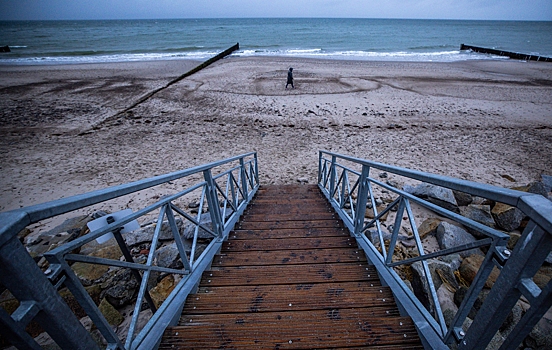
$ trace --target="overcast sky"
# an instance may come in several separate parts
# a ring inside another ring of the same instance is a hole
[[[170,18],[273,17],[334,17],[391,18],[452,19],[540,20],[552,21],[552,0],[284,0],[276,1],[254,0],[0,0],[0,20],[27,20],[70,19],[125,19]]]

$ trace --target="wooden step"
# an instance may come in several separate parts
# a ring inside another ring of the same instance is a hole
[[[298,229],[291,229],[255,230],[250,229],[246,230],[235,230],[230,233],[229,237],[233,240],[238,240],[243,239],[247,240],[264,239],[274,238],[275,239],[302,238],[324,237],[339,236],[349,236],[349,233],[343,228],[340,229],[324,227],[319,228],[315,226],[314,228]]]
[[[206,286],[200,287],[198,293],[189,296],[190,302],[185,305],[183,313],[216,313],[285,311],[314,310],[333,308],[368,307],[385,307],[392,308],[396,307],[393,296],[389,288],[380,286],[372,286],[366,282],[345,282],[341,283],[272,285],[254,286],[210,287]]]
[[[245,240],[228,241],[223,243],[221,252],[232,251],[270,250],[285,250],[308,249],[324,249],[331,248],[356,247],[356,243],[354,239],[350,237],[343,236],[341,237],[325,237],[303,238],[277,239],[253,240],[249,241]]]
[[[394,349],[423,349],[415,327],[409,317],[401,317],[390,288],[382,286],[375,268],[367,263],[366,257],[315,185],[265,186],[259,189],[256,196],[212,262],[211,269],[204,273],[197,292],[188,296],[178,326],[168,327],[158,349],[210,349],[217,348],[240,349],[306,349],[365,348],[385,350]]]
[[[214,269],[208,274],[204,275],[201,284],[207,287],[208,286],[271,285],[297,283],[313,283],[335,282],[366,281],[373,283],[380,283],[377,274],[374,268],[365,263],[352,262],[352,263],[313,264],[291,265],[285,265],[234,267],[222,267]]]
[[[400,343],[402,347],[409,349],[422,349],[414,326],[409,318],[387,315],[384,308],[360,309],[346,309],[316,310],[309,313],[296,312],[282,313],[252,313],[213,315],[191,315],[183,318],[178,326],[171,329],[171,334],[167,336],[168,344],[180,344],[184,343],[191,347],[219,347],[222,340],[230,341],[224,347],[243,348],[284,348],[307,349],[318,348],[343,347],[345,338],[347,347],[354,346],[382,346]],[[227,326],[222,329],[218,326],[221,321]]]
[[[284,264],[297,265],[303,264],[328,263],[366,262],[366,258],[360,249],[333,248],[331,249],[314,249],[292,250],[288,251],[284,250],[271,251],[267,250],[258,251],[236,252],[221,253],[214,258],[212,265],[214,270],[218,267],[245,266],[249,265],[260,266],[280,265]]]

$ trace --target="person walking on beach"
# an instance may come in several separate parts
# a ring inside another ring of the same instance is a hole
[[[285,89],[286,88],[287,90],[288,85],[292,84],[291,85],[291,87],[294,88],[293,79],[293,68],[289,68],[287,75],[287,81]]]

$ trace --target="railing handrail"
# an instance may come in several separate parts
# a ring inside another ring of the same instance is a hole
[[[182,170],[133,182],[110,187],[48,202],[0,213],[0,221],[2,224],[0,227],[0,246],[10,239],[26,226],[48,218],[96,204],[142,190],[197,173],[229,163],[255,154],[256,152],[243,153],[244,154]]]
[[[448,188],[470,194],[483,197],[519,208],[529,216],[540,226],[549,232],[552,232],[552,220],[550,217],[550,208],[540,195],[476,182],[457,178],[409,169],[340,154],[325,150],[320,150],[320,154],[325,154],[363,165],[364,165],[421,181]]]
[[[550,306],[552,298],[552,281],[542,290],[531,280],[552,249],[552,201],[540,195],[404,168],[321,150],[319,154],[318,184],[322,191],[371,261],[376,267],[380,276],[391,288],[397,300],[414,321],[426,346],[433,348],[447,348],[445,344],[455,340],[462,349],[480,348],[489,342],[519,298],[523,295],[530,302],[531,308],[511,332],[503,348],[519,344]],[[370,176],[372,168],[408,178],[504,203],[518,209],[530,219],[513,252],[507,249],[508,235],[500,231],[492,229],[418,197],[377,180]],[[442,313],[427,261],[434,258],[483,246],[488,247],[484,260],[448,329]],[[426,254],[419,235],[410,205],[411,201],[486,235],[487,238]],[[397,265],[421,261],[424,277],[429,287],[429,298],[434,304],[436,321],[392,268]],[[408,217],[419,256],[414,258],[399,258],[397,262],[393,262],[393,254],[404,216]],[[489,295],[466,333],[462,328],[463,323],[496,264],[501,271]],[[399,196],[381,212],[377,213],[372,183]],[[393,208],[397,210],[389,243],[384,243],[379,219]],[[374,218],[366,223],[364,219],[367,203],[372,205]],[[378,237],[370,238],[365,234],[375,223]],[[350,163],[363,167],[361,171],[354,170]],[[379,241],[381,251],[373,244]],[[350,176],[355,176],[352,186]]]
[[[97,348],[95,343],[57,292],[61,286],[66,286],[100,331],[111,349],[151,349],[159,340],[165,327],[174,323],[186,297],[197,283],[259,187],[257,152],[250,152],[222,160],[154,177],[32,206],[0,213],[0,282],[10,290],[21,306],[10,316],[0,307],[0,325],[6,326],[9,331],[9,338],[15,345],[27,348],[39,348],[38,344],[25,331],[26,325],[41,311],[40,324],[57,343],[64,348],[85,349]],[[25,227],[36,222],[143,190],[192,175],[197,183],[160,199],[155,203],[114,221],[107,220],[108,224],[70,242],[66,243],[43,254],[49,264],[48,273],[42,271],[16,236]],[[130,269],[139,284],[139,291],[126,342],[122,343],[86,291],[70,266],[68,261],[78,261]],[[160,210],[156,224],[145,264],[136,264],[128,246],[121,234],[121,228],[128,223],[155,210]],[[109,232],[113,234],[126,261],[71,254],[75,249]],[[154,255],[165,220],[168,224],[184,267],[180,270],[155,266]],[[158,311],[149,293],[148,282],[151,271],[160,271],[179,274],[184,276]],[[201,188],[201,202],[196,217],[179,208],[174,201]],[[191,222],[195,229],[189,258],[182,241],[182,233],[177,226],[174,212]],[[152,318],[138,335],[136,329],[142,301],[146,301],[154,313]],[[201,228],[214,236],[198,258],[194,260],[198,233]],[[202,220],[204,201],[206,199],[212,228],[204,226]],[[226,188],[220,186],[217,181],[226,182]],[[56,320],[58,314],[63,316]]]

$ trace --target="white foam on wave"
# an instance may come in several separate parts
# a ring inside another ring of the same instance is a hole
[[[393,61],[432,62],[446,62],[489,59],[509,59],[504,57],[482,54],[469,51],[412,52],[401,51],[393,52],[347,51],[326,51],[320,48],[310,49],[292,49],[276,50],[262,49],[238,51],[232,55],[245,57],[258,56],[277,56],[350,60]],[[110,55],[57,56],[14,58],[0,58],[0,64],[11,64],[18,65],[66,64],[99,63],[122,62],[150,61],[157,60],[176,60],[180,59],[201,60],[209,59],[220,52],[214,51],[194,51],[190,52],[114,54]]]
[[[470,60],[495,59],[508,59],[503,57],[456,50],[452,51],[426,52],[408,52],[404,51],[390,52],[352,51],[325,51],[322,49],[290,49],[286,50],[242,50],[235,55],[244,56],[290,56],[310,58],[344,59],[347,60],[369,60],[402,61],[425,62],[431,61],[442,62],[448,62]]]
[[[203,60],[210,58],[217,54],[219,52],[201,51],[195,52],[165,53],[148,53],[126,54],[100,55],[70,56],[33,57],[0,59],[0,64],[71,64],[94,63],[130,62],[160,60],[176,60],[180,59]]]

